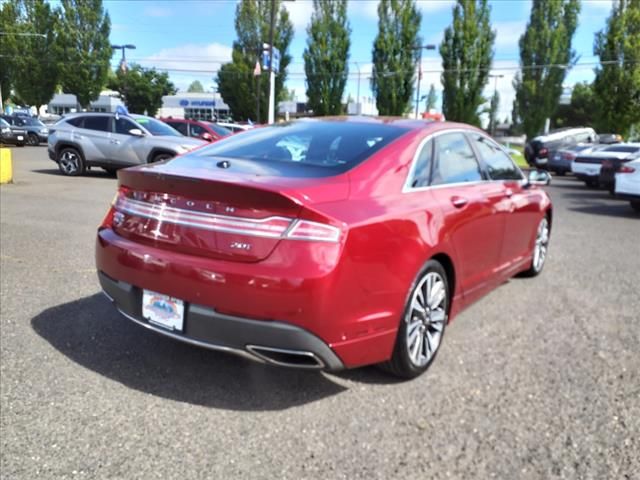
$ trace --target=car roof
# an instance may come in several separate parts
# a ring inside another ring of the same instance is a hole
[[[333,116],[335,117],[307,118],[295,120],[301,122],[343,122],[369,124],[383,124],[400,127],[410,130],[418,131],[427,129],[431,131],[435,131],[451,129],[469,129],[467,130],[482,132],[481,130],[474,126],[467,124],[447,121],[443,122],[424,119],[410,119],[402,117],[378,116],[379,117],[359,116]]]

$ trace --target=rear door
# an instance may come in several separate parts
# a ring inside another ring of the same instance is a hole
[[[431,192],[443,213],[446,225],[445,230],[449,232],[457,255],[460,284],[467,302],[478,298],[492,285],[493,273],[498,267],[503,237],[504,216],[496,214],[504,197],[504,187],[499,183],[486,181],[477,158],[464,133],[461,131],[441,134],[435,137],[434,159],[431,180]]]
[[[112,157],[113,151],[112,151],[110,127],[110,115],[87,115],[82,119],[81,127],[72,132],[81,145],[85,159],[89,163],[93,162],[98,163],[108,162]]]

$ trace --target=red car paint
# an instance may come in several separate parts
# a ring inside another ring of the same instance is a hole
[[[447,131],[479,132],[476,128],[461,124],[389,119],[336,118],[323,122],[367,122],[402,126],[408,131],[344,174],[319,178],[289,178],[235,174],[219,169],[183,167],[174,161],[119,171],[120,200],[115,202],[99,230],[96,247],[97,269],[113,279],[211,308],[223,314],[265,321],[275,320],[303,328],[325,342],[348,368],[389,360],[412,283],[427,260],[437,258],[448,270],[452,293],[449,321],[464,308],[518,272],[530,267],[537,226],[552,204],[545,190],[513,180],[446,185],[403,191],[417,149],[427,137]],[[194,212],[184,224],[164,224],[121,214],[118,227],[113,224],[118,204],[140,209],[146,205]],[[305,219],[315,235],[338,235],[337,242],[282,238],[280,220]],[[209,230],[193,227],[205,219],[207,212],[241,220],[237,231]],[[243,228],[260,228],[250,221],[271,218],[265,227],[279,234],[263,238],[243,235]]]

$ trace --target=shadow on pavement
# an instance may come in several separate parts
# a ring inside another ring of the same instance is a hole
[[[93,168],[95,169],[88,170],[81,176],[86,177],[112,179],[112,180],[116,178],[116,174],[111,174],[103,170],[97,168]],[[30,171],[34,173],[53,175],[62,177],[66,177],[56,168],[49,169],[34,169]]]
[[[578,206],[574,206],[568,207],[568,210],[588,214],[614,217],[627,218],[640,219],[640,214],[634,211],[630,206],[628,201],[618,201],[615,203],[591,203]]]
[[[47,309],[32,319],[32,329],[61,353],[80,365],[134,389],[160,397],[202,406],[241,411],[257,411],[278,410],[309,403],[347,390],[321,373],[271,367],[238,357],[187,345],[146,330],[121,317],[102,294],[95,294],[79,300]]]

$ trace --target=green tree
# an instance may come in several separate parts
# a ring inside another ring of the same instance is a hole
[[[614,6],[605,28],[596,34],[594,52],[600,58],[600,65],[597,69],[593,87],[598,107],[597,127],[600,131],[617,132],[628,135],[633,126],[640,127],[640,0],[620,0]]]
[[[444,39],[440,46],[443,67],[442,82],[444,88],[443,95],[443,112],[447,119],[476,125],[480,125],[480,107],[487,102],[483,95],[483,90],[487,83],[494,52],[495,31],[491,31],[490,18],[490,8],[485,0],[458,0],[453,10],[453,24],[445,29]]]
[[[572,40],[577,24],[580,7],[580,0],[533,0],[530,18],[525,31],[519,42],[521,71],[516,77],[513,84],[516,92],[514,110],[518,114],[517,119],[526,135],[530,138],[542,130],[546,119],[552,117],[557,108],[567,70],[564,66],[572,65],[575,60],[575,52],[571,49]]]
[[[594,93],[592,85],[586,82],[575,84],[572,92],[570,104],[566,105],[559,105],[553,123],[555,127],[580,126],[589,126],[596,125],[600,116],[600,109],[596,101],[596,97]]]
[[[496,90],[492,96],[488,113],[489,117],[488,131],[489,131],[491,135],[495,135],[495,131],[497,123],[499,122],[498,117],[498,113],[500,102],[500,96],[498,91]]]
[[[421,23],[421,15],[417,8],[414,0],[380,0],[378,7],[378,32],[374,42],[372,55],[373,63],[371,86],[379,113],[383,115],[402,115],[411,109],[411,103],[415,78],[415,68],[419,53],[417,46],[421,45],[421,40],[418,34]]]
[[[60,42],[65,60],[62,64],[62,85],[65,92],[75,94],[80,105],[86,109],[92,100],[96,99],[105,85],[107,80],[112,52],[109,39],[110,29],[110,19],[108,13],[104,11],[101,0],[61,0],[62,8],[62,16],[60,34]]]
[[[19,53],[14,60],[15,74],[13,80],[14,87],[17,95],[23,103],[39,107],[48,103],[54,95],[60,79],[60,71],[59,62],[60,54],[58,46],[59,18],[59,12],[52,9],[49,3],[44,0],[15,1],[19,9],[19,20],[20,32],[31,35],[20,37]],[[28,74],[20,74],[20,72],[28,72]]]
[[[237,4],[235,18],[236,40],[233,44],[232,61],[222,66],[217,76],[218,89],[225,102],[230,108],[235,118],[241,120],[252,119],[258,121],[256,107],[258,90],[260,101],[260,109],[263,119],[267,117],[269,82],[266,71],[256,79],[253,74],[256,61],[262,61],[263,43],[269,42],[269,24],[271,8],[276,7],[277,17],[274,32],[274,46],[281,51],[280,70],[275,79],[275,101],[280,101],[287,75],[287,68],[292,59],[288,51],[293,35],[293,27],[287,11],[281,4],[281,0],[245,0]]]
[[[347,0],[314,0],[313,4],[314,8],[310,24],[307,29],[308,34],[307,47],[303,53],[307,86],[308,107],[317,115],[337,115],[342,113],[342,99],[347,79],[350,42],[349,36],[351,31],[347,19]]]
[[[438,97],[436,92],[435,85],[431,83],[429,91],[426,97],[425,104],[425,111],[429,112],[431,110],[436,108],[437,102]]]
[[[189,85],[187,92],[194,93],[204,93],[204,88],[200,81],[196,80]]]
[[[124,102],[131,113],[138,113],[142,114],[146,111],[148,115],[154,116],[162,104],[162,97],[166,95],[173,95],[177,91],[173,83],[170,81],[166,72],[159,72],[154,69],[144,69],[140,65],[134,64],[125,71],[118,69],[115,76],[110,77],[108,88],[118,91],[122,96]]]
[[[0,92],[2,95],[3,104],[9,99],[17,74],[16,61],[18,58],[18,44],[19,38],[15,34],[21,31],[18,22],[19,12],[17,2],[13,1],[9,1],[2,4],[0,11],[0,32],[4,33],[0,37]],[[0,111],[4,106],[0,105]]]

